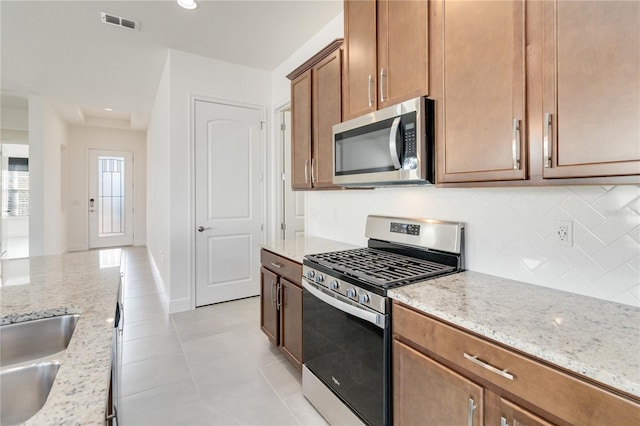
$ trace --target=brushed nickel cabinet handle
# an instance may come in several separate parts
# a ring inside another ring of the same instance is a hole
[[[507,419],[505,417],[501,416],[501,419],[500,426],[508,426]]]
[[[277,302],[277,310],[280,310],[282,302],[282,298],[281,291],[282,287],[280,283],[278,283],[277,288],[276,294]]]
[[[551,168],[552,164],[552,157],[550,149],[551,140],[552,136],[552,114],[548,113],[544,113],[544,131],[543,140],[544,162],[544,168]]]
[[[372,94],[372,90],[373,79],[371,73],[368,77],[368,106],[371,107],[373,106]]]
[[[313,158],[311,164],[311,179],[312,183],[316,183],[317,181],[317,177],[315,172],[314,171],[314,166],[317,167],[317,165],[315,161],[315,158]]]
[[[512,136],[513,134],[512,142],[512,146],[513,168],[515,170],[519,170],[520,168],[520,120],[514,118],[513,123],[513,127]]]
[[[514,380],[514,376],[505,370],[501,370],[481,360],[476,356],[463,353],[464,358],[484,368],[505,378],[510,380]]]
[[[386,76],[386,74],[384,68],[381,68],[380,73],[380,80],[379,84],[380,88],[380,98],[381,102],[385,102],[385,94],[384,90],[383,81]]]
[[[305,183],[309,183],[308,172],[308,160],[305,160],[304,169]]]
[[[475,404],[473,399],[471,398],[469,398],[468,405],[468,426],[473,426],[473,414],[474,412],[477,407]]]
[[[278,263],[271,262],[271,265],[279,269],[282,268],[283,265]]]
[[[276,303],[277,302],[277,298],[278,297],[274,298],[274,289],[276,286],[276,282],[272,280],[271,283],[271,301],[272,305]]]

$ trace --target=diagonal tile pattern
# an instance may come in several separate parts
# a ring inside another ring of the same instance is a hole
[[[504,188],[380,188],[373,191],[342,193],[337,191],[307,193],[308,234],[358,244],[365,244],[363,225],[368,214],[382,214],[404,217],[425,217],[466,222],[466,239],[467,269],[640,307],[640,200],[640,185],[618,185],[613,186],[576,186]],[[573,224],[573,247],[553,245],[554,224],[556,220],[571,220]]]
[[[133,247],[122,250],[126,266],[125,313],[121,398],[119,416],[123,426],[152,425],[327,425],[322,418],[301,394],[300,375],[268,341],[259,329],[260,298],[252,298],[209,306],[190,311],[169,315],[163,302],[159,281],[155,279],[154,271],[145,247]]]

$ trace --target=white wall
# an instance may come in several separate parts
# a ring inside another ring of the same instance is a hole
[[[168,305],[170,274],[170,264],[168,260],[171,256],[170,241],[170,209],[171,199],[168,190],[170,183],[170,135],[171,109],[170,86],[170,65],[169,56],[167,58],[154,103],[147,132],[147,247],[159,271]]]
[[[61,168],[64,159],[68,136],[68,127],[53,107],[45,98],[38,96],[29,96],[29,129],[30,169],[30,209],[29,232],[29,250],[30,256],[34,256],[64,253],[67,249],[67,218],[65,212],[66,207],[62,203],[63,174]]]
[[[2,129],[6,129],[22,131],[28,131],[29,125],[28,116],[28,112],[26,109],[12,108],[7,108],[3,107],[0,117],[0,126]]]
[[[178,51],[171,50],[156,98],[149,131],[150,163],[160,159],[161,166],[149,165],[150,203],[167,202],[169,226],[159,227],[163,222],[163,213],[156,213],[157,205],[149,206],[150,216],[149,235],[156,234],[150,242],[150,250],[164,281],[169,294],[169,307],[172,312],[189,309],[195,306],[192,271],[193,259],[193,235],[195,227],[193,221],[193,207],[191,111],[191,97],[202,97],[268,107],[270,103],[270,73],[265,71],[214,60]],[[161,193],[155,178],[162,179],[168,184]],[[170,262],[168,266],[163,266],[161,250],[164,255],[164,263]],[[169,138],[161,134],[164,130],[168,132]],[[168,169],[159,169],[163,165],[168,165]]]
[[[69,137],[67,167],[62,168],[68,172],[67,187],[63,200],[67,207],[69,224],[68,235],[68,247],[69,251],[80,250],[87,250],[89,246],[89,224],[88,215],[89,149],[97,149],[127,151],[133,152],[134,160],[133,168],[134,198],[134,245],[145,245],[146,238],[146,132],[120,129],[77,126],[70,126],[69,131]]]
[[[364,229],[367,214],[377,214],[461,221],[466,223],[466,261],[467,269],[640,307],[640,186],[589,186],[455,189],[428,187],[420,188],[384,188],[368,191],[334,191],[309,193],[307,199],[307,234],[365,245]],[[554,245],[552,241],[554,220],[572,220],[574,244],[570,247]]]

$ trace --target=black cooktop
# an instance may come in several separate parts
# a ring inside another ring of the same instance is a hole
[[[356,249],[307,255],[306,259],[336,271],[374,285],[387,288],[403,283],[411,283],[456,271],[456,267],[370,248],[360,248]]]

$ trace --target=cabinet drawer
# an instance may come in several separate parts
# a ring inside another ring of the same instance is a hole
[[[264,249],[261,249],[261,262],[262,266],[289,280],[296,285],[301,286],[302,272],[302,265],[289,259],[282,257]]]
[[[640,417],[640,405],[541,363],[420,313],[393,302],[393,332],[395,338],[412,342],[432,353],[524,400],[572,424],[590,425],[611,424],[613,415],[617,424],[637,424]]]

